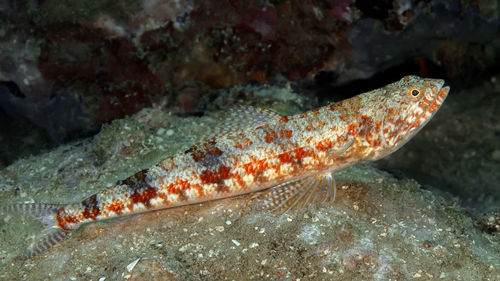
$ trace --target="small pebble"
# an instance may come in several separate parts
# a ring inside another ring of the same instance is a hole
[[[133,261],[133,262],[128,265],[127,266],[126,268],[128,272],[131,272],[137,264],[139,262],[140,258],[137,258],[137,259]]]
[[[163,128],[159,128],[156,133],[158,135],[163,135],[165,133],[165,129]]]

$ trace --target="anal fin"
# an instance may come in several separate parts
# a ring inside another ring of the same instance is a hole
[[[15,204],[2,207],[0,211],[16,214],[29,215],[41,222],[44,226],[44,228],[38,236],[37,240],[29,247],[26,256],[30,259],[55,245],[66,237],[72,230],[60,228],[57,224],[55,217],[60,208],[64,206],[64,204],[29,203],[27,204]]]
[[[67,236],[71,231],[66,230],[59,228],[53,228],[55,229],[45,230],[43,236],[32,244],[28,249],[26,256],[31,258],[41,253],[57,244]]]
[[[266,191],[263,195],[258,198],[256,203],[259,209],[268,210],[280,214],[284,214],[291,210],[304,207],[316,202],[323,202],[334,201],[336,197],[336,185],[332,173],[327,172],[307,177],[291,182],[273,187]]]

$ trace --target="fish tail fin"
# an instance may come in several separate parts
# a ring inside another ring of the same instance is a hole
[[[59,227],[56,219],[58,211],[66,204],[29,203],[25,204],[13,204],[2,208],[4,212],[15,214],[19,214],[32,217],[41,222],[45,226],[36,240],[28,248],[26,255],[26,257],[31,258],[41,253],[55,245],[65,238],[73,229],[64,229]]]

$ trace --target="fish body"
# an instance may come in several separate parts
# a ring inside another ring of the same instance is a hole
[[[413,76],[407,76],[399,81],[340,102],[292,116],[281,116],[270,111],[251,107],[234,110],[224,122],[197,144],[184,151],[169,157],[150,168],[140,171],[111,187],[91,196],[80,203],[62,205],[34,204],[30,208],[39,210],[32,212],[47,224],[49,234],[31,250],[31,255],[35,255],[47,249],[62,239],[69,233],[86,223],[153,210],[168,208],[234,196],[266,189],[272,190],[264,201],[267,207],[285,206],[289,207],[312,197],[311,190],[330,195],[334,184],[332,175],[337,171],[359,162],[377,160],[397,150],[422,128],[442,104],[448,93],[450,87],[443,87],[444,81],[437,79],[426,79]]]

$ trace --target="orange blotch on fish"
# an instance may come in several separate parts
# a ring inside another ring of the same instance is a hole
[[[291,152],[288,152],[280,154],[277,156],[281,163],[288,163],[293,161],[293,158],[291,154],[289,153]]]
[[[360,117],[360,120],[358,125],[359,129],[358,135],[362,137],[365,137],[368,141],[372,138],[374,133],[375,133],[374,128],[373,120],[372,119],[364,115]]]
[[[116,213],[118,215],[120,215],[121,214],[123,209],[125,208],[124,204],[120,201],[115,199],[115,200],[112,201],[106,208],[108,211]]]
[[[266,134],[264,138],[264,139],[266,143],[270,143],[278,137],[276,133],[277,132],[271,131],[266,131],[265,134]]]
[[[244,141],[245,146],[247,146],[247,147],[252,145],[253,143],[250,139],[246,138]]]
[[[151,204],[150,205],[150,200],[156,197],[157,195],[157,189],[153,187],[149,187],[141,191],[137,190],[133,191],[135,192],[129,197],[130,199],[130,203],[129,207],[130,209],[130,204],[133,210],[133,205],[140,203],[141,203],[147,208],[149,208]]]
[[[191,154],[191,156],[195,162],[198,162],[202,160],[205,156],[204,152],[198,147],[194,146],[192,146],[192,147],[188,149],[183,153],[187,154]]]
[[[427,112],[432,113],[433,113],[439,108],[440,104],[436,102],[434,102],[434,103],[430,105],[429,110],[428,108]]]
[[[192,157],[195,162],[199,162],[203,160],[206,156],[215,156],[215,157],[219,156],[223,154],[223,151],[219,149],[219,148],[215,146],[216,142],[214,141],[209,141],[199,146],[193,146],[185,151],[184,153],[186,154],[190,153]]]
[[[286,116],[282,116],[279,120],[280,122],[284,122],[285,123],[289,121],[289,118]]]
[[[196,184],[192,186],[198,191],[198,196],[204,196],[204,192],[202,187],[198,184]]]
[[[167,194],[161,193],[159,193],[158,196],[163,202],[163,205],[169,205],[169,202]]]
[[[265,159],[261,160],[259,160],[245,164],[243,166],[244,171],[249,174],[255,175],[260,172],[267,168],[268,166]]]
[[[81,220],[82,219],[78,217],[80,216],[72,215],[67,215],[66,213],[60,214],[62,213],[58,213],[56,216],[57,225],[64,229],[67,229],[67,224],[75,224],[80,222]]]
[[[351,123],[348,127],[348,134],[352,136],[354,136],[358,135],[357,129],[357,125],[355,123]]]
[[[316,128],[311,124],[310,124],[306,126],[305,129],[305,130],[310,131],[314,130]]]
[[[308,150],[306,150],[302,147],[298,148],[293,150],[295,158],[295,159],[300,160],[305,157],[312,156],[314,156],[314,153],[312,151]]]
[[[211,147],[207,152],[206,154],[208,155],[215,156],[215,157],[219,156],[223,154],[223,151],[216,147]]]
[[[182,191],[187,189],[190,188],[190,183],[186,180],[176,180],[176,181],[169,185],[168,185],[166,189],[169,194],[178,194]]]
[[[250,139],[246,138],[240,142],[236,142],[234,145],[235,148],[239,149],[243,149],[248,147],[252,145],[253,143]]]
[[[316,145],[316,149],[320,151],[325,151],[329,149],[333,146],[333,144],[330,139],[325,139],[321,141]]]
[[[239,174],[233,174],[233,177],[235,181],[239,186],[240,188],[245,189],[247,185],[245,183],[242,178]]]
[[[96,206],[90,210],[87,208],[86,207],[82,213],[82,218],[85,219],[90,219],[94,221],[95,221],[97,216],[101,213],[99,208]]]
[[[293,133],[293,131],[291,130],[287,130],[283,129],[281,130],[280,131],[280,137],[283,138],[291,138]]]
[[[203,172],[200,176],[200,178],[203,184],[207,184],[220,183],[224,180],[230,178],[230,170],[232,169],[223,165],[220,165],[218,169],[215,171],[207,171]]]

